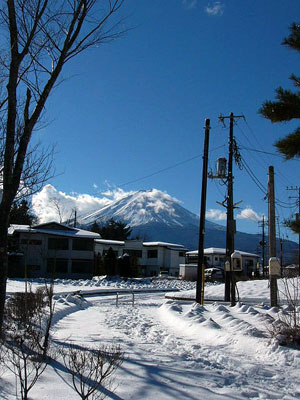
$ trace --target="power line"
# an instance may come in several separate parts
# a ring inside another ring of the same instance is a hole
[[[167,167],[163,168],[152,173],[132,180],[124,183],[120,185],[117,186],[119,187],[123,187],[128,185],[151,177],[161,173],[177,167],[184,164],[194,160],[203,156],[202,154],[199,154],[187,159],[171,165]],[[225,146],[223,144],[212,149],[211,150],[210,152],[212,152],[221,148]]]

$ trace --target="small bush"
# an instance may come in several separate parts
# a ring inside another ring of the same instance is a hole
[[[283,285],[283,290],[280,291],[280,296],[282,301],[286,304],[278,315],[278,319],[271,324],[268,329],[270,335],[278,340],[280,344],[285,345],[293,344],[300,345],[300,276],[290,278],[283,278],[281,281]]]
[[[28,399],[28,393],[35,384],[40,376],[44,371],[47,365],[46,361],[49,348],[49,335],[54,309],[52,300],[53,296],[53,284],[48,287],[38,289],[35,293],[31,291],[31,287],[27,293],[17,293],[10,297],[6,302],[5,317],[4,321],[5,325],[5,335],[3,338],[3,350],[4,354],[3,361],[7,369],[14,373],[18,380],[20,388],[21,399],[24,400]]]
[[[64,363],[72,376],[72,381],[74,389],[82,400],[87,400],[85,399],[99,400],[105,398],[104,389],[109,389],[111,386],[111,377],[117,368],[121,365],[123,357],[119,347],[103,347],[86,349],[77,347],[70,343],[62,352]]]

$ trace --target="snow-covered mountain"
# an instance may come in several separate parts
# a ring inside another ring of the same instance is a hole
[[[161,223],[170,226],[178,226],[182,227],[191,224],[196,226],[199,222],[199,217],[182,207],[179,201],[173,198],[167,194],[155,189],[150,190],[134,192],[126,195],[122,198],[111,203],[81,218],[82,224],[87,225],[95,221],[98,223],[105,223],[108,219],[113,218],[120,221],[125,222],[132,227],[153,223]]]
[[[99,209],[80,218],[80,224],[86,228],[90,227],[95,221],[100,225],[105,224],[110,218],[128,224],[132,229],[132,237],[139,237],[148,241],[158,241],[171,242],[185,245],[188,249],[193,250],[198,248],[199,221],[198,216],[181,206],[180,201],[175,199],[169,195],[156,189],[151,190],[132,192],[117,200],[113,201]],[[225,247],[226,235],[226,227],[206,220],[205,247]],[[258,242],[262,239],[259,235],[237,232],[235,236],[235,247],[245,251],[257,253]],[[289,241],[285,241],[285,253],[290,258],[293,252],[297,247],[296,243]]]

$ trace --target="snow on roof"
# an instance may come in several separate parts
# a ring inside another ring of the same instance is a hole
[[[49,234],[53,235],[70,237],[91,238],[100,238],[101,236],[97,233],[92,232],[76,228],[66,229],[66,226],[61,224],[55,223],[57,226],[57,228],[62,227],[62,229],[45,229],[48,224],[36,225],[38,226],[20,225],[12,224],[8,229],[8,235],[12,235],[16,232],[23,233],[36,233]]]
[[[103,244],[120,246],[124,246],[126,241],[126,244],[129,249],[130,247],[130,243],[135,244],[138,242],[143,246],[147,247],[156,246],[167,247],[176,250],[185,250],[185,248],[183,245],[175,244],[164,242],[144,242],[134,240],[122,241],[111,240],[101,239],[96,239],[96,243]]]
[[[222,248],[217,248],[212,247],[204,249],[204,254],[214,254],[225,255],[226,253],[226,249]],[[255,257],[259,257],[257,254],[246,252],[238,250],[234,250],[238,252],[243,256]],[[189,255],[196,255],[198,254],[198,250],[193,250],[195,251],[190,251],[185,254]]]
[[[176,248],[180,250],[185,250],[185,247],[183,245],[171,243],[163,242],[144,242],[143,245],[147,247],[150,246],[158,246],[165,247]]]
[[[95,242],[98,243],[110,245],[115,245],[124,246],[125,242],[123,241],[112,240],[102,239],[96,239]]]

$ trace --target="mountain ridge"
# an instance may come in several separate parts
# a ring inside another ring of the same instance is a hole
[[[157,241],[170,242],[182,244],[189,250],[194,250],[198,248],[199,223],[199,216],[186,209],[181,205],[179,200],[173,198],[169,195],[156,189],[152,189],[128,193],[121,198],[111,202],[98,210],[81,217],[80,224],[83,228],[88,228],[95,222],[103,226],[110,218],[128,224],[132,229],[131,237],[138,237],[148,241]],[[205,247],[225,247],[226,235],[226,227],[207,220],[206,219],[205,232]],[[260,235],[256,234],[251,234],[237,231],[235,235],[235,248],[244,251],[254,253],[258,253],[258,244],[261,239]],[[298,247],[297,243],[290,241],[285,241],[285,259],[290,261]]]

